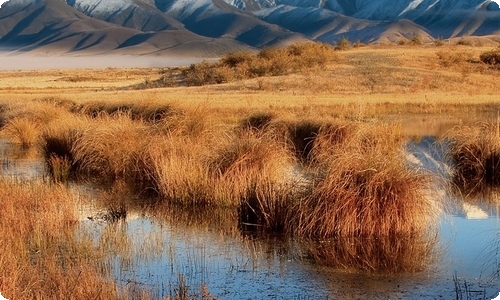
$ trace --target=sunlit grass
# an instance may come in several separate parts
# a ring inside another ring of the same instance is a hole
[[[381,126],[365,125],[353,133],[353,137],[338,147],[331,149],[329,156],[321,155],[323,169],[319,173],[311,193],[298,206],[297,210],[300,214],[299,230],[302,235],[321,239],[339,236],[344,237],[386,237],[398,235],[410,235],[426,231],[435,224],[439,206],[432,198],[429,174],[422,173],[407,166],[404,148],[405,141],[398,132],[398,126]]]

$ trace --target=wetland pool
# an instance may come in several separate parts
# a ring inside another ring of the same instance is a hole
[[[278,236],[259,236],[250,231],[242,230],[231,213],[215,210],[205,210],[190,212],[162,207],[131,195],[110,191],[87,184],[71,184],[74,193],[81,195],[85,202],[75,204],[80,216],[79,229],[83,234],[90,234],[95,243],[106,243],[109,250],[109,257],[106,266],[119,285],[132,293],[137,289],[146,290],[156,299],[179,294],[182,287],[188,289],[190,297],[203,298],[202,286],[216,299],[492,299],[499,295],[500,287],[500,195],[492,194],[485,198],[464,200],[452,195],[446,195],[446,209],[441,216],[437,235],[423,254],[414,256],[420,244],[410,242],[408,247],[398,248],[394,255],[416,260],[425,259],[426,265],[421,271],[408,273],[403,272],[380,274],[357,271],[353,268],[337,268],[318,263],[312,256],[310,245],[299,240],[285,239]],[[0,140],[1,175],[31,181],[44,176],[44,164],[39,158],[27,152],[19,152],[16,146]],[[414,157],[425,166],[435,172],[445,172],[442,154],[430,148],[433,143],[433,138],[423,138],[417,143],[410,143],[409,148]],[[98,218],[105,208],[111,196],[126,204],[127,214],[125,220],[110,222]],[[339,256],[345,253],[338,249],[333,254]],[[363,241],[358,241],[356,247],[363,247]],[[340,243],[340,248],[353,246]]]

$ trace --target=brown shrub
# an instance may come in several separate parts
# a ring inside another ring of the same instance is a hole
[[[450,50],[446,51],[440,51],[436,53],[439,59],[441,65],[445,67],[460,66],[473,60],[473,56],[472,53],[464,51],[459,51]]]
[[[500,67],[500,50],[495,50],[491,51],[485,52],[480,55],[480,59],[482,62],[491,66],[498,67]]]
[[[188,68],[184,69],[183,73],[187,85],[192,85],[196,86],[208,84],[217,84],[224,83],[236,80],[267,76],[279,76],[323,66],[328,62],[336,59],[332,47],[325,44],[317,43],[306,43],[304,44],[295,44],[285,48],[281,48],[273,47],[265,48],[255,55],[248,53],[237,52],[228,54],[219,61],[212,63],[205,61],[201,63],[192,65]]]

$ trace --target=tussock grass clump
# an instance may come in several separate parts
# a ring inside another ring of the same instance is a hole
[[[456,186],[463,192],[467,194],[474,194],[481,191],[485,185],[496,186],[500,185],[500,136],[498,124],[482,123],[471,126],[464,126],[456,127],[447,134],[450,141],[449,153],[453,160],[455,169],[453,180]]]
[[[367,237],[378,237],[413,234],[428,230],[436,213],[436,205],[426,196],[430,189],[428,176],[411,169],[405,163],[404,141],[395,127],[387,126],[370,127],[366,125],[356,131],[356,136],[348,141],[337,151],[331,153],[329,159],[324,164],[325,169],[314,185],[311,193],[299,206],[299,233],[304,236],[315,238],[348,237],[362,236]]]
[[[245,199],[252,196],[255,188],[258,188],[259,183],[264,181],[277,182],[282,179],[283,174],[279,173],[290,163],[290,157],[283,146],[273,141],[271,136],[262,136],[249,133],[242,136],[235,136],[221,141],[208,163],[210,172],[227,190],[222,197],[236,199],[237,203],[241,199]]]
[[[216,203],[213,196],[215,188],[209,177],[207,169],[203,162],[208,150],[203,143],[198,143],[190,138],[185,136],[166,135],[154,137],[155,142],[144,146],[139,155],[137,162],[138,170],[142,170],[141,179],[150,189],[158,194],[168,202],[182,206],[201,206],[223,204],[221,203]]]
[[[350,49],[352,47],[351,43],[348,38],[344,37],[343,37],[336,43],[335,50],[345,51],[346,50]]]
[[[335,151],[341,150],[345,143],[347,143],[350,139],[354,138],[358,125],[352,122],[335,121],[337,122],[330,122],[323,125],[314,139],[313,146],[309,154],[315,163],[320,163],[328,160]]]
[[[402,46],[404,45],[419,46],[424,44],[423,38],[422,37],[418,35],[414,35],[414,36],[408,39],[407,38],[403,38],[398,41],[398,45]]]
[[[295,228],[293,211],[290,209],[301,195],[300,191],[296,189],[292,186],[281,183],[274,182],[271,180],[263,180],[255,182],[254,190],[250,190],[245,199],[241,203],[238,210],[240,225],[246,229],[264,232],[281,233],[291,234]]]
[[[125,179],[132,177],[134,165],[134,160],[141,145],[147,138],[146,128],[141,122],[133,121],[127,114],[121,114],[113,117],[109,116],[102,116],[89,122],[73,142],[71,150],[73,162],[78,168],[78,173],[106,180]]]
[[[100,263],[102,258],[93,251],[92,241],[76,237],[76,217],[73,208],[74,197],[61,185],[47,185],[43,183],[23,183],[5,180],[0,178],[0,235],[2,239],[0,246],[0,287],[3,296],[9,299],[118,299],[118,290],[107,274],[101,273]]]
[[[15,118],[8,121],[2,129],[2,133],[4,134],[15,142],[21,144],[23,148],[28,148],[34,145],[38,142],[39,134],[40,134],[39,125],[31,120],[26,118]]]
[[[292,167],[294,163],[294,158],[287,150],[285,146],[275,141],[270,136],[249,134],[225,141],[221,147],[210,160],[209,169],[218,187],[218,193],[216,197],[221,202],[229,202],[239,206],[240,221],[246,225],[263,227],[266,231],[282,232],[287,230],[291,211],[289,210],[296,195],[293,187],[288,185],[293,181]]]
[[[227,69],[224,65],[219,65],[211,63],[205,61],[197,64],[193,64],[188,68],[183,71],[187,85],[194,86],[199,86],[209,84],[218,84],[225,83],[231,81],[232,77],[234,76],[232,71]]]
[[[24,118],[29,120],[35,124],[39,126],[43,125],[48,124],[61,116],[69,113],[67,109],[54,103],[54,102],[42,100],[36,100],[29,102],[29,105],[20,103],[16,103],[10,104],[8,109],[4,113],[6,120],[20,119]]]
[[[288,141],[296,155],[300,159],[304,162],[318,162],[321,156],[329,157],[331,151],[335,151],[337,147],[347,140],[354,132],[355,125],[338,121],[334,122],[303,120],[302,121],[294,122],[288,124]]]
[[[1,134],[12,140],[14,142],[21,144],[24,148],[28,148],[37,144],[41,136],[47,125],[64,115],[69,115],[67,109],[54,103],[55,100],[34,100],[27,105],[23,105],[18,103],[11,103],[8,105],[2,106],[2,111],[0,112],[3,125],[1,129]]]
[[[193,109],[187,109],[181,112],[180,111],[152,127],[154,133],[183,137],[200,138],[199,141],[204,142],[206,137],[212,136],[213,126],[214,120],[212,120],[215,115],[203,107],[197,107]],[[219,123],[220,123],[220,120],[215,120]]]
[[[126,114],[118,114],[113,116],[103,115],[97,118],[81,117],[64,118],[50,123],[42,135],[41,144],[42,152],[54,179],[64,181],[73,176],[89,178],[104,182],[111,182],[117,179],[135,180],[141,172],[136,169],[136,162],[141,145],[147,141],[147,135],[146,125],[139,121],[134,121]]]
[[[62,108],[68,111],[70,111],[76,106],[75,102],[69,99],[57,97],[43,97],[35,100],[42,103],[45,103],[58,107]]]
[[[444,45],[445,45],[445,41],[442,37],[438,37],[438,38],[434,40],[434,44],[436,47],[440,47]]]

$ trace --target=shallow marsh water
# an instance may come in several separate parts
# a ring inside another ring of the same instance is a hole
[[[436,242],[432,244],[428,266],[422,272],[390,274],[371,274],[319,265],[312,259],[308,247],[300,241],[282,239],[275,236],[259,237],[240,229],[232,216],[220,211],[182,212],[156,207],[132,196],[117,193],[116,197],[127,205],[127,219],[110,223],[96,218],[106,208],[102,195],[109,201],[111,194],[89,185],[74,185],[75,192],[85,195],[86,202],[76,204],[81,216],[80,228],[83,233],[92,235],[96,243],[107,243],[110,260],[106,266],[111,271],[119,285],[132,292],[136,289],[147,289],[156,299],[178,293],[179,286],[187,285],[190,295],[201,297],[201,286],[205,285],[211,295],[220,299],[456,299],[460,293],[460,299],[494,299],[500,291],[500,196],[492,194],[489,199],[473,199],[465,201],[452,195],[446,195],[446,212],[442,214]],[[2,163],[0,174],[4,176],[32,179],[44,175],[44,163],[29,153],[19,152],[15,146],[4,140],[0,142],[0,152]],[[418,142],[409,144],[409,148],[417,162],[434,172],[447,173],[441,153],[430,148],[433,144],[433,138],[422,138]]]

